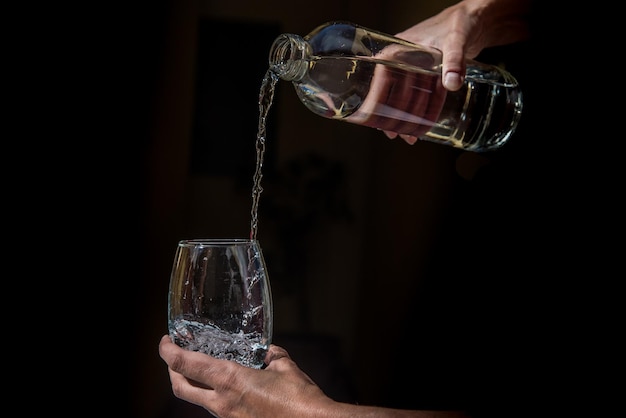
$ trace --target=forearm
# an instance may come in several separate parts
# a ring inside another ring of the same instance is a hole
[[[310,418],[347,418],[356,416],[360,418],[470,418],[470,416],[461,412],[453,411],[404,410],[378,407],[349,404],[345,403],[333,402],[334,404],[331,408],[326,407],[322,408],[323,413],[319,415],[311,415]],[[330,415],[328,411],[333,411]]]

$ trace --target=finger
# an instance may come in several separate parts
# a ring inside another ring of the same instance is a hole
[[[385,135],[390,139],[393,139],[397,137],[399,135],[395,132],[390,131],[382,130]]]
[[[414,136],[402,134],[399,136],[406,142],[411,145],[412,145],[416,142],[418,138]]]
[[[205,408],[213,402],[216,395],[215,391],[194,381],[189,380],[183,375],[174,371],[170,367],[168,370],[173,394],[178,398]]]
[[[446,89],[450,91],[455,91],[460,89],[463,84],[464,80],[464,76],[459,72],[452,71],[448,71],[444,73],[443,84]]]
[[[159,346],[159,351],[160,355],[172,371],[178,373],[191,382],[196,382],[195,386],[199,388],[207,387],[214,388],[220,388],[226,386],[229,382],[233,380],[233,376],[237,376],[251,370],[232,361],[215,358],[204,353],[185,350],[173,343],[169,337],[163,336]]]
[[[172,342],[171,338],[167,334],[161,337],[159,344],[159,354],[169,365],[168,358],[172,358],[178,350],[183,350],[179,346]]]
[[[283,348],[279,346],[271,344],[269,348],[265,358],[265,362],[268,366],[272,361],[278,360],[282,358],[286,358],[290,359],[290,357],[287,351]]]
[[[442,81],[445,88],[450,91],[455,91],[460,89],[464,81],[466,68],[465,61],[464,47],[466,38],[463,34],[452,32],[444,41],[442,47],[442,75],[443,79]]]

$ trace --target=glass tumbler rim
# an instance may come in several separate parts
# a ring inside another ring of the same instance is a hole
[[[211,247],[210,246],[237,245],[242,245],[257,244],[259,240],[248,238],[198,238],[194,239],[184,239],[179,241],[178,246],[196,246],[198,245]]]

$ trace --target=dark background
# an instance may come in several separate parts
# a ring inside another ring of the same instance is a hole
[[[271,114],[258,236],[265,254],[274,295],[275,343],[286,347],[301,367],[334,399],[355,403],[426,409],[464,408],[499,417],[519,415],[556,396],[554,388],[583,373],[585,355],[578,355],[575,369],[563,353],[577,352],[593,323],[591,282],[614,276],[601,234],[617,237],[621,224],[612,218],[621,189],[612,150],[591,141],[608,135],[588,120],[603,101],[587,98],[546,76],[546,71],[570,60],[561,38],[549,36],[550,15],[541,10],[537,28],[541,41],[487,52],[480,59],[505,64],[524,87],[525,109],[516,137],[498,153],[478,155],[423,141],[411,146],[370,129],[320,118],[301,105],[289,83],[280,81]],[[20,125],[26,132],[36,124],[37,154],[29,141],[17,141],[30,151],[21,179],[34,167],[44,170],[28,188],[21,186],[15,209],[36,227],[19,248],[26,256],[20,267],[30,272],[35,238],[51,233],[58,238],[47,262],[54,274],[36,272],[46,286],[35,290],[52,306],[36,316],[50,317],[55,335],[72,336],[79,346],[54,345],[52,371],[34,374],[38,385],[63,378],[69,382],[67,396],[56,400],[63,406],[80,399],[92,409],[143,418],[208,416],[203,410],[173,398],[165,365],[158,356],[158,341],[167,331],[167,286],[176,243],[183,238],[248,236],[250,223],[251,163],[257,124],[256,101],[274,32],[306,33],[327,20],[346,19],[393,34],[441,10],[442,4],[398,0],[364,6],[359,2],[230,2],[159,1],[133,2],[84,11],[69,25],[43,18],[60,36],[35,38],[43,53],[31,55],[38,80],[45,68],[45,87],[20,97],[47,116]],[[50,298],[48,291],[61,288],[63,299]],[[21,208],[38,208],[35,215]]]

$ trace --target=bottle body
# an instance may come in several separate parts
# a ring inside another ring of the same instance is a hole
[[[280,35],[272,46],[269,59],[270,67],[282,80],[291,81],[301,101],[308,109],[321,116],[415,137],[472,151],[484,151],[496,149],[506,143],[515,130],[521,116],[522,96],[518,83],[512,75],[500,68],[468,60],[465,81],[460,91],[450,92],[444,89],[441,79],[441,52],[433,48],[421,46],[347,22],[330,22],[319,27],[304,37],[291,34]]]

